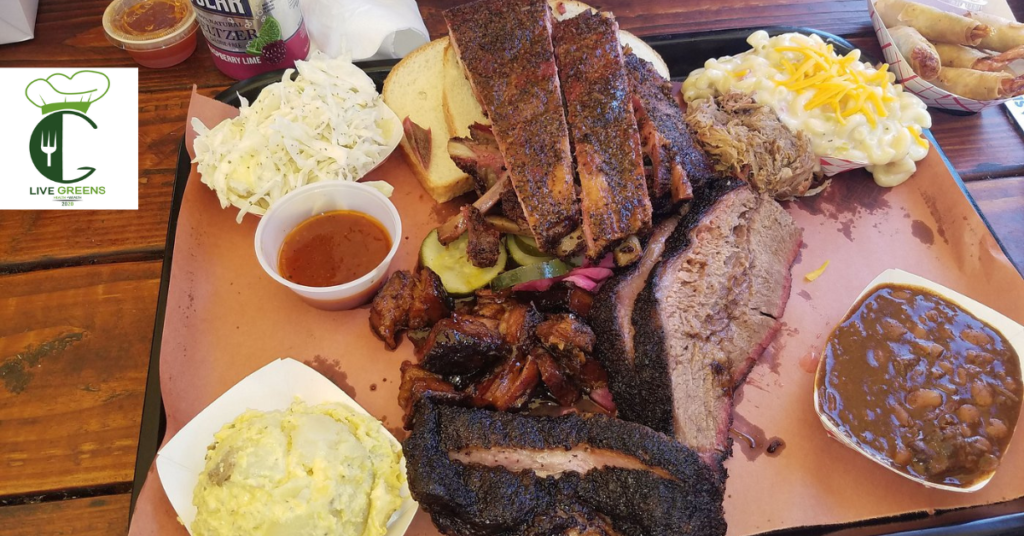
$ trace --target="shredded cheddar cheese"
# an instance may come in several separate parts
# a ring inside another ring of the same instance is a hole
[[[808,282],[812,282],[823,274],[830,263],[827,259],[819,268],[805,275],[805,280]]]
[[[859,59],[859,53],[853,51],[843,57],[836,56],[832,44],[813,43],[806,45],[789,45],[777,46],[773,49],[780,53],[791,53],[790,57],[799,55],[804,58],[797,67],[785,57],[781,61],[784,71],[789,77],[784,80],[776,80],[777,84],[799,93],[812,90],[816,93],[804,106],[805,111],[826,105],[832,109],[838,121],[845,124],[846,118],[858,113],[863,114],[870,125],[876,126],[878,117],[887,117],[888,113],[883,102],[894,102],[895,98],[888,91],[890,82],[886,65],[872,73],[850,68],[852,64]]]

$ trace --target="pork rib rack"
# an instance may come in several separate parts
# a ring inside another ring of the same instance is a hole
[[[733,394],[776,333],[790,292],[790,268],[801,243],[801,232],[788,214],[772,199],[759,196],[743,184],[721,178],[698,189],[688,211],[664,243],[661,260],[644,274],[645,262],[606,285],[595,301],[593,320],[598,339],[595,355],[608,371],[610,387],[622,417],[672,435],[699,454],[711,467],[719,467],[732,451],[729,430],[732,420]],[[641,291],[638,278],[645,280]]]
[[[576,197],[570,144],[551,38],[552,15],[546,2],[531,0],[481,0],[444,11],[451,43],[457,51],[478,101],[492,122],[492,129],[529,225],[541,249],[551,252],[556,251],[558,243],[579,226],[579,208]]]
[[[582,220],[587,256],[595,260],[613,243],[629,236],[648,231],[651,224],[652,210],[645,180],[639,135],[618,37],[618,25],[612,17],[587,10],[575,17],[558,22],[553,27],[553,41],[581,187]]]
[[[726,527],[722,506],[723,488],[717,476],[690,450],[670,438],[639,425],[602,416],[537,417],[448,406],[425,399],[416,404],[413,431],[404,443],[411,492],[443,533],[454,536],[548,536],[560,534],[672,536],[725,534]]]

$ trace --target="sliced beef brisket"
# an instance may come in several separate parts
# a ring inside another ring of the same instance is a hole
[[[726,529],[722,506],[723,489],[713,472],[689,449],[663,435],[636,424],[600,416],[537,417],[447,406],[425,399],[417,403],[412,432],[404,444],[409,470],[409,484],[413,495],[443,533],[451,535],[500,535],[613,534],[645,536],[722,535]]]
[[[634,386],[612,383],[614,396],[623,415],[673,435],[684,444],[698,451],[711,466],[718,466],[731,452],[730,430],[734,392],[781,325],[779,320],[789,296],[791,279],[790,268],[800,245],[800,230],[776,201],[755,194],[746,186],[732,187],[730,182],[716,181],[697,201],[668,240],[661,262],[653,269],[633,308],[635,374],[626,377]]]

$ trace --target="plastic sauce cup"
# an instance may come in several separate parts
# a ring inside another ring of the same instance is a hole
[[[354,182],[326,181],[303,186],[289,193],[273,204],[259,222],[255,236],[255,251],[260,264],[269,276],[295,293],[313,307],[326,310],[344,310],[358,307],[368,302],[380,287],[391,262],[399,248],[402,231],[401,220],[397,210],[387,197],[374,188]],[[385,259],[370,272],[349,283],[327,287],[313,287],[296,284],[281,276],[278,270],[281,246],[288,234],[303,222],[317,215],[337,210],[344,210],[362,213],[379,221],[389,235],[392,245]]]
[[[152,68],[167,68],[183,62],[193,54],[196,48],[198,26],[194,10],[188,0],[114,0],[106,9],[103,16],[103,26],[108,39],[114,46],[126,50],[139,65]],[[184,16],[174,19],[162,18],[161,22],[168,22],[170,26],[147,28],[143,30],[130,31],[125,22],[126,16],[132,10],[144,4],[155,10],[160,9],[165,10],[177,9]]]

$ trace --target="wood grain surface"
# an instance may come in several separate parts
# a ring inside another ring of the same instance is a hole
[[[0,211],[0,505],[0,531],[2,535],[125,534],[129,499],[123,487],[132,480],[140,415],[178,147],[183,132],[189,93],[194,84],[203,95],[213,95],[234,82],[216,70],[201,38],[198,51],[181,65],[161,70],[140,68],[139,129],[139,211]],[[670,0],[609,0],[593,4],[615,13],[622,27],[643,36],[771,25],[809,26],[845,36],[866,52],[880,57],[863,0],[701,0],[690,2]],[[933,134],[965,181],[984,214],[1019,267],[1024,261],[1024,139],[1000,107],[967,117],[933,112]],[[108,44],[99,21],[109,0],[40,0],[34,41],[0,46],[0,67],[75,66],[135,66],[129,56]],[[441,12],[466,0],[420,0],[419,6],[433,38],[446,33]],[[1009,1],[1019,21],[1024,17],[1024,0]],[[109,495],[68,500],[60,498],[98,494]]]
[[[127,534],[127,516],[131,494],[123,493],[102,497],[84,498],[53,502],[17,505],[0,509],[0,532],[6,536],[117,536]]]
[[[4,276],[0,281],[0,473],[0,497],[42,493],[69,488],[85,488],[132,481],[161,262],[146,262],[77,267]]]

